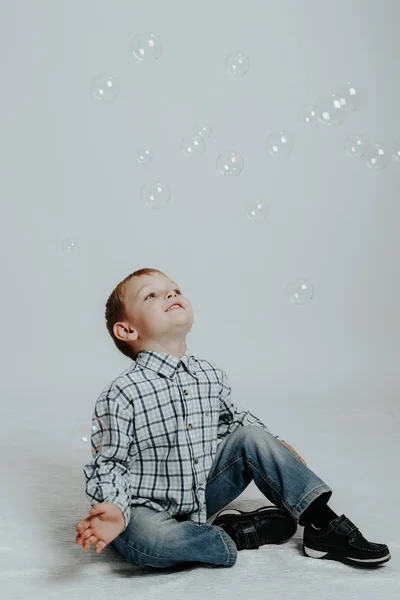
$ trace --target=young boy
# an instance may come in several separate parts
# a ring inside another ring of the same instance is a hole
[[[303,526],[303,554],[308,557],[338,560],[350,565],[375,566],[391,559],[388,546],[367,541],[353,523],[344,515],[338,516],[327,504],[332,494],[331,488],[306,466],[305,462],[290,445],[273,433],[249,411],[241,409],[231,401],[231,390],[225,373],[207,360],[197,358],[187,352],[186,337],[194,323],[191,303],[168,276],[156,269],[140,269],[120,282],[108,299],[106,306],[107,328],[117,348],[133,361],[100,395],[95,405],[94,416],[100,426],[92,436],[92,461],[84,467],[86,493],[92,504],[89,516],[78,523],[76,541],[86,551],[93,547],[99,554],[109,543],[132,564],[163,568],[185,563],[199,563],[229,567],[235,565],[238,550],[257,548],[262,544],[281,543],[293,536],[298,524]],[[249,513],[221,510],[242,493],[252,480],[273,505]],[[220,510],[212,526],[205,522]]]

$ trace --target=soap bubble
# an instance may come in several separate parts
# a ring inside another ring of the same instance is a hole
[[[236,54],[231,54],[227,57],[225,61],[225,65],[226,69],[230,75],[235,76],[242,76],[246,74],[250,67],[250,62],[249,57],[243,54],[240,53]]]
[[[348,82],[344,85],[338,85],[335,89],[335,94],[339,99],[344,110],[347,111],[354,111],[360,106],[361,100],[360,94],[352,82]]]
[[[271,156],[286,156],[290,154],[292,150],[293,146],[293,140],[290,134],[284,131],[278,131],[270,134],[267,138],[266,142],[266,146],[267,150]]]
[[[209,125],[205,124],[201,124],[193,129],[193,133],[195,137],[202,137],[200,138],[206,139],[210,138],[212,132],[212,128]]]
[[[340,98],[334,93],[329,96],[319,99],[316,105],[316,111],[318,115],[319,120],[323,123],[330,126],[335,125],[339,125],[343,122],[345,114]]]
[[[303,304],[309,301],[313,298],[313,285],[307,279],[301,279],[294,283],[290,283],[287,287],[286,294],[290,301],[295,304]]]
[[[392,156],[393,160],[394,160],[398,162],[400,161],[400,140],[398,140],[394,143],[393,148]]]
[[[146,183],[142,186],[141,193],[142,201],[148,206],[152,208],[161,208],[165,206],[170,200],[170,190],[168,185],[156,180],[157,181],[150,181]]]
[[[390,159],[390,153],[382,144],[378,143],[370,147],[366,155],[366,163],[368,167],[373,168],[379,170],[386,168],[389,163]]]
[[[304,126],[317,127],[319,124],[318,114],[314,105],[311,105],[301,110],[298,116],[299,123]]]
[[[364,158],[369,149],[369,143],[366,137],[362,135],[356,134],[351,134],[345,139],[344,146],[347,155],[351,157]]]
[[[140,148],[137,153],[137,160],[140,164],[149,163],[153,160],[153,154],[151,150],[148,146],[147,146]]]
[[[67,253],[71,253],[77,250],[79,246],[77,242],[74,239],[68,238],[63,241],[62,246],[64,252]]]
[[[204,152],[206,147],[203,138],[195,136],[189,136],[182,139],[181,144],[181,150],[184,155],[188,157],[196,157],[201,156]]]
[[[109,102],[114,100],[118,96],[120,89],[119,83],[113,76],[107,75],[99,75],[92,79],[91,86],[91,91],[94,98],[99,101],[105,102]]]
[[[268,214],[268,204],[264,200],[260,199],[251,199],[246,202],[245,206],[245,210],[247,215],[250,220],[258,222],[262,222],[267,218]]]
[[[132,52],[135,58],[142,62],[152,62],[158,59],[162,52],[162,42],[158,36],[150,32],[139,33],[133,40],[131,47]]]
[[[103,421],[97,417],[93,417],[90,428],[87,435],[81,436],[81,441],[86,444],[90,442],[92,451],[96,452],[99,451],[103,443],[103,434],[106,430]]]
[[[220,154],[217,159],[216,165],[219,172],[225,175],[239,175],[243,168],[244,164],[243,157],[235,151],[227,151]]]

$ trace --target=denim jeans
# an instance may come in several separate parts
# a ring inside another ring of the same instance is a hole
[[[285,509],[302,525],[301,515],[316,498],[323,495],[328,501],[333,491],[285,446],[269,432],[258,426],[243,426],[225,437],[219,445],[207,481],[205,493],[206,497],[207,520],[240,495],[252,481],[272,504]],[[206,524],[199,525],[191,521],[172,517],[167,511],[158,511],[142,506],[132,506],[131,517],[127,527],[111,544],[129,563],[141,566],[170,567],[186,563],[204,563],[215,566],[232,567],[237,559],[237,549],[235,543],[221,527]]]

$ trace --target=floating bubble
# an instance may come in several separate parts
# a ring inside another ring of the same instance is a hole
[[[90,430],[88,431],[88,435],[81,436],[81,441],[85,443],[85,444],[90,442],[92,451],[98,452],[102,446],[103,442],[103,436],[106,429],[102,420],[97,417],[93,417],[92,420]]]
[[[201,124],[201,125],[196,127],[193,129],[193,133],[195,137],[200,137],[204,139],[208,139],[210,138],[212,133],[212,129],[209,125],[205,124]]]
[[[316,105],[316,111],[320,122],[330,126],[335,125],[339,125],[343,122],[345,114],[340,98],[335,93],[323,98],[320,98]]]
[[[250,62],[249,57],[241,53],[236,54],[231,54],[227,57],[225,61],[225,65],[226,69],[230,75],[235,76],[242,76],[246,74],[250,67]]]
[[[251,199],[246,201],[245,208],[246,213],[249,219],[256,222],[263,222],[267,218],[269,210],[268,205],[264,200],[260,199]]]
[[[165,206],[170,200],[170,190],[167,184],[165,184],[157,180],[153,181],[149,181],[142,186],[141,193],[142,201],[148,206],[152,208],[161,208]]]
[[[63,241],[62,246],[64,252],[66,253],[70,253],[75,252],[78,248],[79,247],[77,242],[74,239],[68,238]]]
[[[290,154],[292,150],[293,146],[293,141],[292,137],[288,132],[284,131],[272,132],[267,138],[266,143],[266,148],[271,156],[286,156]]]
[[[368,140],[365,136],[358,134],[351,134],[345,139],[344,146],[346,153],[349,157],[364,158],[369,149],[369,144]]]
[[[381,170],[387,167],[390,161],[391,156],[389,151],[381,144],[377,143],[370,147],[366,155],[366,165],[369,167],[377,170]]]
[[[92,80],[91,85],[91,92],[94,98],[99,101],[104,102],[109,102],[114,100],[118,96],[120,89],[119,83],[113,76],[107,75],[98,75]]]
[[[400,140],[398,140],[394,143],[393,147],[392,156],[393,160],[397,161],[398,163],[400,160]]]
[[[234,151],[227,151],[220,154],[217,159],[216,165],[219,172],[225,175],[239,175],[243,168],[244,164],[243,157],[238,153]]]
[[[315,127],[319,126],[319,121],[317,111],[315,105],[311,105],[301,110],[298,116],[299,123],[304,126]]]
[[[290,301],[295,304],[303,304],[311,300],[314,294],[313,287],[312,283],[305,279],[301,279],[294,283],[290,283],[287,287],[286,294]]]
[[[142,62],[152,62],[156,60],[161,56],[162,50],[162,42],[158,36],[150,32],[143,32],[134,37],[131,48],[133,54],[136,59]]]
[[[153,160],[153,154],[151,150],[148,146],[139,149],[137,153],[137,160],[140,164],[149,163]]]
[[[360,94],[352,82],[348,82],[343,85],[338,85],[335,89],[335,94],[339,99],[344,110],[347,111],[354,111],[359,107],[361,103],[361,99]]]
[[[188,136],[183,138],[181,142],[181,150],[184,155],[188,157],[197,157],[201,156],[204,152],[206,147],[203,137],[192,136]]]

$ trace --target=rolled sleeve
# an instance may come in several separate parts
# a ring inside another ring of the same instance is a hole
[[[86,482],[85,492],[92,505],[102,502],[111,502],[119,506],[124,516],[126,529],[130,519],[130,487],[129,483],[130,469],[129,451],[133,437],[134,418],[132,405],[120,396],[114,397],[105,396],[100,398],[96,404],[93,418],[97,424],[96,431],[92,433],[92,461],[84,466],[84,474]]]

